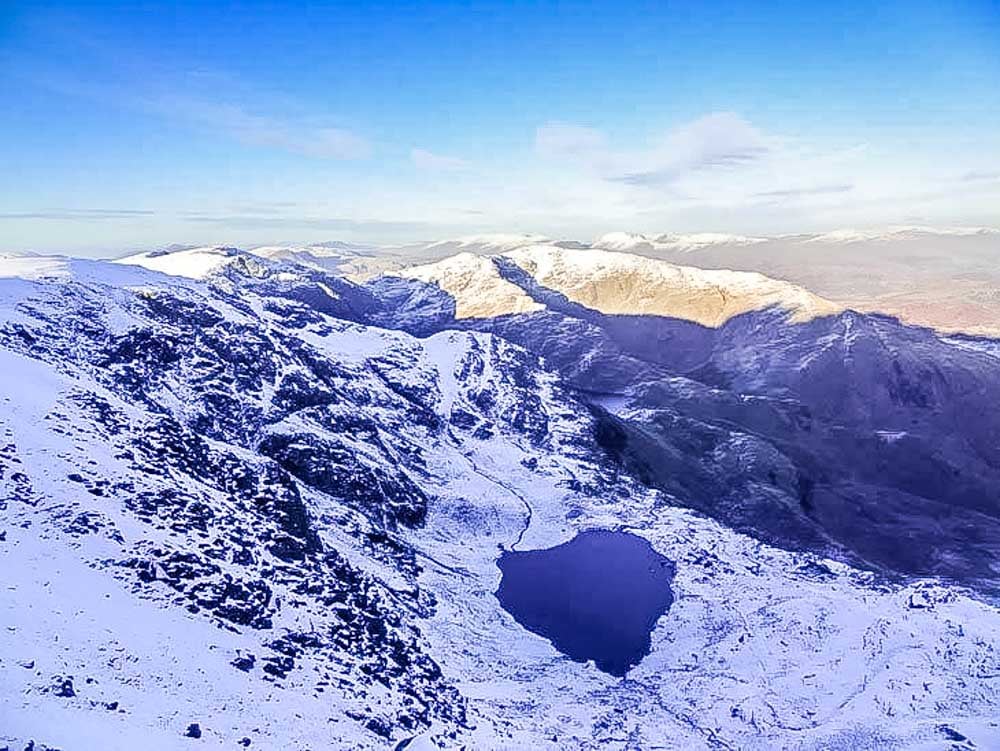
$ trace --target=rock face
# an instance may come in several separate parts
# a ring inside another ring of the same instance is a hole
[[[776,547],[689,509],[700,508],[723,520],[744,491],[756,506],[794,499],[791,521],[822,513],[835,480],[800,474],[818,444],[796,453],[790,444],[833,430],[849,396],[815,382],[839,360],[872,377],[868,430],[885,450],[928,462],[923,479],[897,473],[914,498],[973,445],[983,461],[955,480],[949,507],[993,513],[976,480],[990,463],[991,427],[964,433],[973,416],[941,408],[959,395],[976,395],[989,348],[961,345],[968,379],[950,381],[935,341],[916,331],[887,367],[877,345],[894,323],[821,317],[802,329],[739,316],[707,335],[691,321],[663,334],[689,341],[698,361],[653,357],[645,328],[627,336],[618,314],[582,314],[579,301],[549,299],[503,265],[493,268],[540,307],[496,318],[456,319],[456,301],[432,282],[386,277],[361,287],[312,267],[290,265],[224,248],[183,255],[179,277],[168,253],[126,265],[53,259],[0,260],[0,613],[0,745],[82,749],[207,747],[316,748],[654,748],[871,748],[954,743],[956,733],[984,747],[1000,742],[996,608],[945,580],[890,579],[822,556],[840,549],[830,523],[813,522],[817,545]],[[554,547],[589,529],[627,529],[675,564],[672,605],[652,631],[649,653],[622,679],[570,659],[513,620],[496,600],[501,553]],[[852,454],[828,454],[842,466],[856,456],[858,487],[879,470],[863,444]],[[954,429],[935,453],[911,453],[908,435]],[[600,405],[580,388],[620,384]],[[751,335],[767,325],[776,344],[762,351]],[[746,530],[766,530],[755,515]]]

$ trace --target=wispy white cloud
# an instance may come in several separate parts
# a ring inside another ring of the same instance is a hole
[[[422,233],[426,231],[427,226],[426,222],[411,220],[371,219],[291,214],[286,216],[263,215],[254,213],[192,213],[185,216],[183,221],[197,225],[215,225],[229,229],[308,229],[328,231],[344,231],[355,232],[362,231]]]
[[[690,173],[711,170],[730,170],[757,162],[774,150],[774,139],[768,137],[744,118],[732,112],[716,112],[678,126],[642,148],[626,150],[611,148],[607,135],[591,127],[556,121],[545,123],[537,129],[535,137],[535,152],[546,159],[564,160],[587,168],[607,180],[633,186],[669,186]]]
[[[419,169],[435,172],[460,171],[469,168],[469,163],[464,159],[457,157],[438,154],[421,148],[413,148],[410,152],[410,158],[413,165]]]
[[[86,221],[98,221],[122,219],[143,219],[153,216],[156,212],[144,209],[126,209],[92,208],[79,209],[57,208],[18,212],[0,212],[0,220],[24,220],[28,219]]]
[[[793,199],[811,196],[817,196],[847,193],[853,190],[855,187],[851,184],[842,183],[844,184],[831,184],[802,187],[760,191],[753,194],[754,197],[774,199]]]
[[[590,162],[596,161],[606,153],[606,136],[600,131],[590,127],[559,121],[551,121],[537,127],[535,137],[535,152],[544,158],[561,159],[577,159]]]
[[[766,156],[774,148],[769,139],[748,121],[734,113],[722,112],[710,114],[672,130],[656,145],[640,158],[649,165],[611,177],[630,185],[647,186],[671,184],[688,173],[705,170],[738,168],[755,162]]]
[[[958,179],[963,182],[985,182],[1000,181],[1000,170],[993,171],[985,170],[974,170],[965,173]]]
[[[225,136],[245,145],[269,148],[320,159],[347,160],[365,159],[372,155],[374,147],[368,139],[343,123],[341,118],[322,112],[304,111],[300,103],[265,95],[222,73],[195,69],[166,70],[150,61],[141,61],[131,57],[109,59],[99,44],[82,49],[91,55],[91,73],[86,78],[66,68],[47,69],[43,66],[18,75],[23,85],[44,89],[64,96],[92,101],[118,110],[144,113],[179,127]]]
[[[244,144],[278,149],[314,158],[346,160],[363,159],[371,156],[373,149],[370,141],[348,129],[319,123],[311,119],[267,115],[251,112],[239,104],[214,102],[206,99],[171,95],[138,100],[141,107],[205,130],[221,132]]]

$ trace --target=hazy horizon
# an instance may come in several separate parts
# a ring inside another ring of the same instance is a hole
[[[430,237],[402,236],[394,241],[374,239],[350,239],[350,233],[270,238],[265,235],[248,237],[242,242],[234,242],[225,235],[213,235],[206,239],[181,242],[169,239],[157,242],[132,244],[119,247],[8,247],[0,246],[0,254],[64,256],[100,260],[112,260],[139,253],[218,247],[233,247],[245,250],[267,247],[303,248],[341,245],[386,252],[408,249],[421,249],[436,245],[498,241],[504,238],[525,238],[525,244],[532,242],[576,243],[583,247],[598,245],[615,235],[632,236],[637,244],[663,242],[674,242],[678,247],[673,250],[684,253],[700,252],[715,246],[744,246],[819,241],[841,244],[862,244],[882,241],[889,238],[915,235],[927,238],[962,238],[1000,235],[1000,226],[980,226],[900,224],[840,227],[823,231],[790,231],[772,234],[764,233],[748,234],[719,232],[710,230],[683,232],[669,231],[635,232],[628,229],[617,228],[588,236],[580,234],[572,235],[548,234],[511,228],[506,231],[475,231]]]

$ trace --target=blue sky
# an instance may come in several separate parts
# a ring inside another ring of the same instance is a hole
[[[284,3],[0,3],[0,250],[34,250],[103,254],[175,242],[252,243],[346,239],[392,242],[489,231],[530,231],[584,239],[605,231],[779,233],[900,224],[999,225],[1000,211],[1000,3],[914,0],[896,3],[664,2],[541,3],[349,2],[294,9]]]

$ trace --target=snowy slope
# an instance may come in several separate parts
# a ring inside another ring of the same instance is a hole
[[[118,259],[117,264],[134,265],[172,275],[198,279],[203,279],[218,271],[235,259],[244,257],[236,248],[221,246],[208,246],[172,251],[155,251],[137,254]]]
[[[606,314],[653,315],[684,319],[708,326],[717,326],[738,314],[776,306],[791,312],[793,320],[806,320],[838,311],[839,307],[799,287],[758,274],[723,270],[707,270],[674,265],[634,255],[596,250],[578,250],[538,246],[513,251],[506,256],[544,287],[564,295],[571,301]]]
[[[399,276],[435,285],[452,297],[455,302],[455,317],[459,319],[472,318],[487,318],[542,310],[544,306],[534,300],[523,290],[515,284],[504,279],[496,265],[490,257],[464,252],[433,264],[406,268],[399,272]]]
[[[415,737],[409,748],[942,748],[959,732],[984,749],[998,743],[998,609],[935,580],[888,582],[814,555],[777,550],[683,508],[676,499],[638,484],[596,439],[602,422],[528,352],[490,334],[446,330],[423,339],[370,325],[356,306],[330,307],[332,298],[364,298],[347,284],[230,254],[203,282],[122,264],[39,259],[35,266],[4,264],[0,290],[0,565],[6,575],[0,650],[0,745],[83,749],[217,747],[306,748],[388,748]],[[652,652],[623,680],[563,657],[544,639],[522,629],[496,602],[500,550],[548,547],[591,527],[631,529],[676,563],[675,603],[654,630]],[[184,737],[195,722],[201,739]]]

